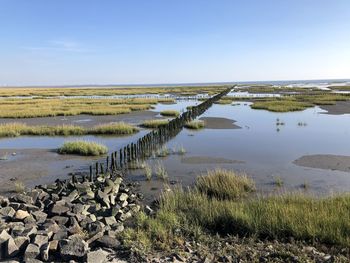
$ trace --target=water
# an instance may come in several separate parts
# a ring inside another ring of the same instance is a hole
[[[153,167],[159,160],[163,163],[168,171],[170,180],[180,182],[186,185],[192,184],[197,174],[219,167],[230,169],[245,173],[256,181],[258,187],[261,191],[268,192],[276,190],[273,183],[276,177],[282,178],[284,184],[283,189],[294,190],[301,190],[301,186],[304,182],[308,182],[311,192],[320,194],[343,191],[348,191],[350,184],[350,173],[312,168],[305,168],[296,165],[292,162],[303,155],[320,154],[329,154],[350,156],[350,115],[328,115],[318,107],[310,108],[302,112],[278,113],[251,109],[248,102],[240,102],[237,106],[225,105],[214,105],[200,117],[220,117],[236,120],[241,129],[205,129],[198,131],[192,131],[185,129],[167,144],[170,149],[182,146],[188,151],[185,155],[171,155],[165,158],[153,159],[148,161]],[[142,129],[139,133],[129,136],[118,137],[110,136],[54,137],[30,137],[6,138],[0,139],[0,149],[12,149],[16,151],[23,149],[56,149],[64,142],[68,140],[83,139],[98,141],[107,145],[111,152],[120,148],[144,135],[148,130]],[[141,171],[133,171],[129,178],[142,181],[142,190],[150,195],[156,194],[154,189],[162,187],[163,183],[159,180],[146,181]],[[199,157],[205,157],[222,158],[241,161],[241,163],[217,164],[203,164],[183,163],[182,159],[188,157]],[[189,106],[195,105],[201,102],[194,100],[188,100],[169,105],[165,104],[157,104],[153,110],[157,112],[168,109],[183,111]],[[76,161],[76,168],[86,167],[92,162],[93,158],[86,158],[82,161]],[[276,119],[285,122],[283,126],[276,126]],[[298,126],[299,122],[306,123],[306,126]]]

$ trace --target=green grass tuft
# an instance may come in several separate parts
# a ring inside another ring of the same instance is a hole
[[[189,122],[185,124],[185,127],[189,129],[201,129],[205,127],[205,122],[200,120],[195,120],[190,122]]]
[[[142,127],[147,128],[157,128],[165,125],[168,124],[169,121],[164,119],[156,119],[154,120],[150,120],[144,121],[141,125]]]
[[[61,154],[73,154],[87,156],[97,156],[106,154],[108,152],[108,148],[104,145],[95,142],[85,141],[80,140],[78,141],[65,142],[57,151]]]
[[[160,113],[162,116],[173,117],[178,117],[180,114],[180,112],[175,110],[165,110]]]

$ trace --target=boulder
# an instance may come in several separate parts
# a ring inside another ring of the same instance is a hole
[[[34,211],[36,212],[32,212],[32,214],[37,222],[37,223],[41,224],[39,223],[44,223],[47,217],[47,214],[41,211]]]
[[[108,252],[101,249],[95,251],[87,253],[87,263],[104,263],[109,262],[108,257]]]
[[[14,240],[15,243],[21,253],[25,251],[25,249],[29,243],[29,241],[30,241],[28,237],[20,236],[19,237],[15,237]]]
[[[119,198],[119,202],[120,200],[122,202],[127,200],[129,196],[127,196],[129,195],[125,193],[121,193],[119,196],[118,200]]]
[[[26,249],[24,255],[24,259],[26,260],[31,258],[33,259],[37,258],[40,253],[39,247],[37,245],[33,244],[29,244]]]
[[[24,194],[17,194],[13,196],[8,199],[12,202],[22,203],[27,204],[34,204],[32,197]]]
[[[14,240],[11,236],[6,242],[5,240],[5,256],[8,258],[10,258],[14,257],[19,253],[19,249]]]
[[[15,213],[15,218],[18,220],[23,220],[27,217],[31,215],[26,211],[24,210],[17,210],[16,215]]]
[[[8,217],[13,218],[16,212],[12,207],[8,206],[9,207],[4,207],[0,209],[0,215],[2,215]]]
[[[120,246],[120,242],[115,238],[110,236],[105,235],[98,239],[97,239],[96,243],[100,246],[109,248],[116,249]]]
[[[86,255],[88,251],[88,244],[81,238],[77,236],[72,237],[74,238],[61,240],[59,242],[59,248],[60,256],[64,259],[77,259],[82,260]]]
[[[48,243],[48,236],[44,235],[37,234],[33,239],[33,243],[37,245],[39,248],[46,243]]]
[[[68,212],[69,210],[70,212],[70,208],[64,205],[61,205],[56,203],[56,204],[52,206],[54,207],[52,207],[50,212],[55,215],[62,215]]]

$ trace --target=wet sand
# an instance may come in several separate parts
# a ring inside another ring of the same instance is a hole
[[[340,101],[333,105],[324,105],[320,106],[320,108],[327,111],[328,112],[323,114],[337,115],[350,114],[350,101]]]
[[[68,174],[73,172],[77,172],[86,165],[92,162],[93,158],[82,157],[70,155],[59,155],[54,150],[38,149],[0,149],[0,159],[6,156],[8,160],[0,160],[0,194],[7,194],[15,190],[15,182],[21,182],[28,187],[32,187],[38,184],[42,184],[51,183],[58,178],[67,178]],[[16,153],[16,156],[11,154]]]
[[[205,122],[205,128],[214,129],[241,129],[241,127],[237,125],[234,124],[236,121],[230,119],[217,117],[203,117],[199,119],[202,120]]]
[[[346,172],[350,172],[350,156],[332,155],[306,155],[294,161],[293,163],[299,166],[314,168],[329,170],[334,170]]]
[[[231,164],[244,163],[244,161],[227,159],[225,158],[219,158],[204,156],[193,156],[191,157],[185,157],[181,159],[182,164],[183,163],[190,164]]]
[[[159,113],[151,111],[137,111],[129,113],[116,115],[101,115],[103,116],[87,115],[67,116],[65,117],[61,116],[51,117],[29,118],[18,119],[12,118],[0,118],[0,124],[7,123],[16,122],[20,122],[29,125],[76,125],[84,127],[91,127],[96,125],[122,121],[128,123],[134,124],[138,124],[144,120],[153,119]]]

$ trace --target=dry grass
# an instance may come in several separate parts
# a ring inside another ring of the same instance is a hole
[[[165,119],[156,119],[152,120],[147,120],[142,123],[141,126],[145,128],[157,128],[161,126],[163,126],[167,124],[168,124],[169,121]]]
[[[185,127],[189,129],[194,129],[196,130],[201,129],[205,127],[205,122],[200,120],[195,120],[190,122],[189,122],[185,124]]]
[[[77,141],[65,142],[57,151],[61,154],[73,154],[85,156],[97,156],[106,154],[108,152],[108,148],[104,145],[95,142],[79,140]]]
[[[17,122],[13,122],[15,123],[0,124],[0,137],[15,137],[23,135],[36,136],[60,136],[83,135],[89,135],[87,134],[96,135],[102,134],[107,135],[121,135],[132,134],[139,131],[137,128],[131,125],[122,122],[106,124],[95,126],[91,128],[86,128],[78,126],[72,125],[68,125],[50,126],[46,125],[30,126],[23,123]]]
[[[175,110],[165,110],[160,113],[162,116],[171,117],[178,117],[180,114],[180,112]]]

